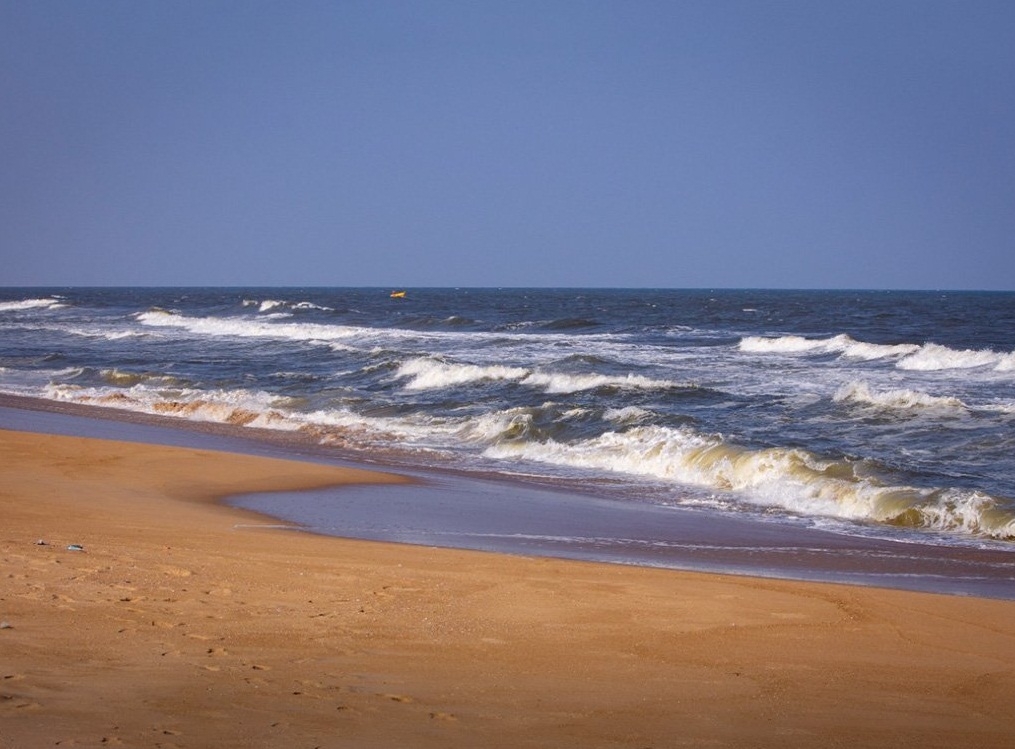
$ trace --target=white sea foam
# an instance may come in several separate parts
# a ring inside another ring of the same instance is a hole
[[[896,389],[884,391],[873,391],[866,382],[854,381],[840,387],[833,397],[834,402],[846,402],[892,410],[928,409],[962,411],[968,410],[968,406],[960,399],[948,396],[936,396],[910,389]]]
[[[978,350],[958,350],[935,344],[926,344],[913,353],[900,360],[897,365],[902,370],[932,371],[960,369],[987,368],[1002,372],[1015,371],[1015,353],[999,353],[988,349]]]
[[[622,432],[611,432],[578,443],[499,441],[486,449],[485,456],[497,459],[522,459],[578,468],[638,475],[735,495],[743,502],[809,515],[916,526],[1004,538],[1015,537],[1015,514],[1002,509],[996,499],[964,489],[925,489],[881,484],[852,462],[823,460],[805,450],[778,448],[751,450],[724,442],[720,437],[699,434],[688,429],[642,426]]]
[[[988,536],[1003,539],[1015,539],[1015,518],[1011,511],[1000,508],[996,499],[980,492],[951,489],[933,493],[929,500],[920,507],[918,524],[935,530],[946,531],[960,531],[971,534]]]
[[[455,433],[455,437],[463,442],[484,445],[504,440],[516,439],[529,431],[533,420],[532,409],[521,407],[483,414],[465,421]]]
[[[353,342],[359,351],[369,346],[378,349],[422,349],[426,351],[463,349],[470,351],[489,345],[501,346],[509,342],[515,345],[512,354],[523,357],[531,348],[533,356],[538,357],[546,351],[547,345],[574,345],[575,337],[571,335],[542,333],[537,337],[530,334],[512,334],[501,332],[424,331],[400,328],[372,327],[277,321],[274,315],[287,313],[269,312],[254,319],[247,317],[192,317],[163,309],[157,308],[134,315],[141,324],[147,327],[185,330],[196,335],[274,339],[332,345],[335,351],[344,350],[334,341]],[[615,343],[613,335],[586,334],[580,337],[583,343],[598,349]],[[247,300],[252,306],[256,301]]]
[[[174,386],[174,377],[154,375],[125,375],[105,370],[102,379],[128,387],[88,387],[71,384],[50,384],[43,389],[42,396],[48,399],[94,405],[197,421],[234,424],[239,426],[260,427],[282,430],[296,430],[301,425],[288,417],[287,398],[260,391],[242,389],[224,390],[203,390]]]
[[[341,408],[306,412],[299,411],[294,400],[262,391],[240,389],[208,391],[177,387],[156,388],[143,383],[131,387],[119,388],[88,388],[63,385],[48,387],[45,397],[178,418],[193,421],[218,423],[246,427],[305,433],[322,444],[364,448],[374,444],[389,448],[394,439],[402,449],[425,446],[436,431],[427,424],[414,424],[411,419],[368,417]]]
[[[61,335],[70,335],[93,339],[111,341],[137,337],[144,337],[146,333],[133,330],[115,327],[108,325],[98,325],[91,327],[86,327],[56,323],[42,323],[34,321],[27,323],[11,325],[9,329],[31,330],[37,332],[51,332]],[[57,305],[54,309],[62,305]]]
[[[892,345],[868,343],[850,339],[841,354],[846,358],[866,361],[870,361],[907,355],[914,351],[918,348],[916,344],[896,344]]]
[[[120,328],[102,327],[97,326],[88,328],[76,326],[53,326],[48,328],[63,333],[88,338],[112,341],[133,338],[145,337],[146,333],[133,330],[128,330]]]
[[[17,301],[12,301],[0,302],[0,312],[19,311],[33,309],[47,309],[60,308],[66,306],[59,299],[50,297],[51,298],[33,298]]]
[[[997,401],[980,406],[983,410],[1006,414],[1015,414],[1015,402],[1011,401]]]

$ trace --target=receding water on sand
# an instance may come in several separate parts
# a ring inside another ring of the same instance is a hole
[[[698,571],[844,583],[999,598],[1015,598],[1015,558],[1007,552],[943,547],[845,535],[814,528],[723,516],[715,513],[603,498],[518,483],[418,473],[419,484],[355,486],[282,494],[249,495],[232,499],[234,504],[283,518],[318,533],[371,540]]]

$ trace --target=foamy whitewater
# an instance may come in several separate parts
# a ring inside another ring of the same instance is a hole
[[[271,289],[0,290],[0,392],[199,420],[304,433],[324,445],[379,455],[404,464],[530,477],[628,501],[696,508],[701,511],[935,544],[1011,546],[1015,534],[1015,293],[419,289],[395,300],[383,289]]]

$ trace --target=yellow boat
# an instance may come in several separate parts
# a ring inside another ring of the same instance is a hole
[[[400,298],[405,298],[406,294],[406,290],[395,290],[390,293],[390,297],[393,299]]]

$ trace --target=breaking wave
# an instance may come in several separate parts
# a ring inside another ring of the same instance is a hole
[[[668,389],[678,387],[692,387],[665,380],[657,380],[634,374],[620,375],[576,374],[535,371],[525,368],[500,365],[479,365],[455,363],[438,358],[423,357],[407,361],[398,368],[395,377],[410,379],[405,387],[410,390],[438,389],[486,381],[515,381],[526,387],[538,388],[549,394],[566,394],[603,388],[630,389]]]
[[[988,349],[980,350],[957,350],[936,344],[926,344],[917,351],[899,361],[897,365],[900,369],[924,371],[933,371],[957,369],[987,368],[1002,372],[1015,371],[1015,353],[999,353]]]
[[[242,427],[301,433],[323,445],[360,450],[370,448],[390,449],[395,442],[401,450],[435,451],[431,441],[435,435],[454,435],[458,427],[452,424],[443,424],[418,415],[406,417],[367,416],[342,408],[304,410],[306,404],[303,398],[281,396],[263,391],[244,389],[225,389],[207,390],[191,387],[186,383],[175,384],[171,378],[158,375],[133,375],[110,372],[102,372],[102,381],[113,382],[120,386],[89,386],[70,383],[51,384],[43,388],[41,396],[48,399],[176,418],[191,421],[226,424]]]
[[[920,348],[915,344],[898,344],[890,345],[869,343],[858,341],[846,334],[840,334],[831,338],[823,339],[814,339],[793,335],[773,338],[753,336],[742,338],[738,346],[741,351],[751,353],[802,354],[838,354],[845,357],[863,360],[873,360],[910,354]]]
[[[652,412],[636,406],[629,406],[618,409],[614,408],[606,410],[603,415],[602,420],[622,425],[628,425],[638,423],[647,420],[653,416]]]
[[[191,420],[284,430],[297,430],[300,425],[288,418],[286,398],[259,391],[242,390],[204,390],[173,386],[170,379],[159,376],[104,372],[103,379],[115,383],[120,387],[90,387],[71,384],[54,384],[46,388],[44,397],[55,400],[108,407]]]
[[[401,378],[410,378],[405,387],[410,390],[436,389],[485,381],[504,380],[520,380],[528,375],[529,371],[525,369],[498,365],[486,366],[453,363],[433,358],[416,358],[403,363],[398,369],[395,376]]]
[[[621,432],[608,432],[592,439],[572,443],[500,440],[486,449],[485,456],[501,460],[527,460],[569,467],[631,474],[735,495],[742,502],[757,506],[776,508],[804,515],[830,517],[1006,539],[1015,538],[1015,514],[996,499],[976,490],[948,488],[922,488],[893,485],[878,478],[864,461],[825,460],[805,450],[780,448],[753,450],[724,442],[720,437],[699,434],[689,429],[654,426],[640,426]]]
[[[272,299],[266,300],[246,299],[241,303],[246,307],[258,307],[258,311],[263,313],[275,310],[308,310],[333,311],[333,308],[306,301],[296,302],[292,302],[284,300],[276,300]]]
[[[151,310],[137,314],[136,319],[143,325],[157,327],[182,329],[198,335],[243,337],[252,338],[270,338],[305,342],[341,340],[353,337],[361,333],[361,329],[345,326],[335,326],[312,323],[279,323],[239,318],[199,318],[189,317],[162,310]]]
[[[840,387],[833,397],[833,401],[857,404],[891,410],[929,409],[966,412],[969,407],[960,399],[948,396],[937,396],[909,389],[896,389],[878,392],[872,390],[866,382],[855,381]]]
[[[625,389],[629,390],[642,389],[646,390],[665,389],[689,386],[666,380],[659,380],[631,374],[623,375],[580,374],[534,372],[523,379],[523,384],[541,388],[550,394],[565,394],[605,388]]]

